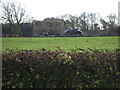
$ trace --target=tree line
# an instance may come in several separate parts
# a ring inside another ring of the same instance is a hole
[[[107,36],[116,36],[118,35],[118,31],[117,16],[113,13],[109,14],[111,15],[106,16],[106,19],[102,18],[100,14],[95,13],[91,13],[83,12],[83,13],[79,15],[75,15],[67,14],[59,16],[60,17],[56,17],[53,19],[60,20],[64,23],[64,29],[78,29],[82,30],[86,37],[87,36],[102,36],[100,35]],[[32,36],[33,28],[33,22],[32,18],[29,18],[29,17],[24,9],[19,3],[15,4],[17,3],[7,2],[9,3],[3,3],[1,7],[2,7],[2,13],[1,18],[2,22],[5,22],[2,25],[2,32],[3,36]]]
[[[85,36],[88,36],[93,33],[97,35],[98,33],[98,36],[100,32],[103,32],[103,35],[117,35],[118,33],[117,17],[116,15],[112,13],[106,17],[106,20],[99,15],[101,14],[91,13],[84,12],[78,16],[74,16],[69,14],[61,15],[59,18],[63,20],[65,24],[65,27],[68,28],[73,28],[71,29],[75,28],[80,29],[87,35]]]

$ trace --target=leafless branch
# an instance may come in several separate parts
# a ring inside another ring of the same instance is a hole
[[[23,22],[21,21],[25,21],[23,20],[27,17],[25,17],[26,15],[25,10],[21,7],[20,3],[16,4],[12,2],[10,2],[2,4],[2,14],[1,18],[5,21],[9,22],[11,24],[15,24],[15,23],[19,24]]]

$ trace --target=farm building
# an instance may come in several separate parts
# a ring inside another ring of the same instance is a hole
[[[60,33],[58,34],[63,35],[64,31],[64,22],[62,20],[53,18],[47,18],[42,21],[33,21],[33,36],[39,36],[43,34],[43,32],[54,33]]]
[[[64,30],[64,35],[67,36],[83,36],[84,35],[82,31],[77,29],[68,29]]]

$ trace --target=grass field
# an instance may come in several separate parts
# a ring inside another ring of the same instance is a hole
[[[32,38],[25,37],[13,38],[15,37],[10,38],[7,37],[5,38],[6,37],[2,38],[2,49],[4,50],[9,48],[14,49],[14,48],[23,49],[39,49],[44,48],[52,50],[58,49],[55,47],[59,46],[60,48],[66,50],[64,51],[68,51],[77,48],[75,47],[80,48],[86,49],[89,48],[95,49],[93,48],[100,49],[108,49],[112,50],[118,48],[118,37],[30,37]]]

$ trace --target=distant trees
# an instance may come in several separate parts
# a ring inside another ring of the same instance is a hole
[[[73,16],[69,14],[64,14],[66,15],[62,15],[58,18],[61,19],[64,21],[65,28],[69,29],[68,28],[70,29],[78,27],[77,25],[78,23],[77,19],[79,19],[75,16]]]
[[[88,14],[88,17],[90,21],[90,28],[91,30],[95,30],[94,26],[97,18],[96,19],[96,14],[95,13],[92,13]]]
[[[1,5],[2,9],[2,13],[1,18],[5,23],[10,24],[12,32],[12,33],[14,36],[19,35],[21,31],[20,28],[20,24],[26,21],[28,17],[24,8],[23,9],[20,3],[8,2],[6,3],[2,3],[2,7]]]
[[[79,18],[80,18],[81,30],[85,31],[83,32],[87,34],[85,35],[88,35],[88,29],[90,24],[89,21],[88,14],[85,12],[81,14]]]
[[[116,22],[117,18],[115,14],[111,13],[111,14],[107,16],[108,21],[105,20],[101,18],[100,21],[102,25],[102,30],[104,30],[104,33],[107,35],[114,35],[119,32],[118,31],[117,27],[118,29],[117,24]]]
[[[117,35],[117,27],[115,14],[111,14],[107,16],[108,21],[102,18],[101,17],[99,14],[95,13],[90,13],[84,12],[78,16],[74,16],[70,14],[68,14],[62,15],[56,18],[47,18],[42,21],[37,24],[37,21],[35,27],[34,27],[36,34],[42,34],[42,32],[53,32],[53,33],[57,32],[62,34],[64,29],[81,29],[83,32],[85,36],[99,36],[104,35],[102,36],[107,35]],[[58,22],[59,20],[59,24]]]
[[[58,33],[63,34],[65,28],[66,29],[81,29],[83,32],[85,36],[92,36],[109,35],[117,35],[118,31],[116,22],[117,18],[115,14],[111,14],[106,17],[106,20],[99,15],[100,14],[94,13],[90,13],[84,12],[77,16],[75,15],[68,14],[62,15],[57,18],[47,18],[42,21],[37,21],[30,19],[26,12],[22,7],[20,3],[17,3],[9,2],[7,3],[3,3],[2,6],[2,10],[1,19],[4,21],[5,25],[3,25],[3,30],[6,30],[2,32],[5,34],[8,34],[14,36],[19,36],[17,35],[23,36],[21,35],[28,36],[32,36],[30,35],[36,36],[36,35],[40,36],[43,32]],[[25,22],[30,22],[28,21],[32,21],[32,23],[27,23]],[[35,34],[35,35],[33,34],[34,32]]]
[[[107,17],[109,21],[108,20],[109,29],[108,27],[109,33],[109,35],[113,35],[111,34],[113,33],[117,30],[116,26],[117,27],[116,23],[117,17],[115,14],[111,13],[111,14],[107,16]]]
[[[65,22],[64,23],[66,28],[75,29],[73,28],[81,29],[84,33],[87,37],[88,36],[92,34],[94,34],[94,36],[98,36],[97,35],[99,36],[100,34],[107,35],[117,35],[117,28],[116,19],[116,15],[112,13],[113,14],[108,15],[106,18],[106,20],[102,18],[101,18],[100,14],[94,13],[90,13],[84,12],[78,16],[73,16],[69,14],[62,15],[58,18],[61,19]],[[108,22],[107,20],[108,18]]]

